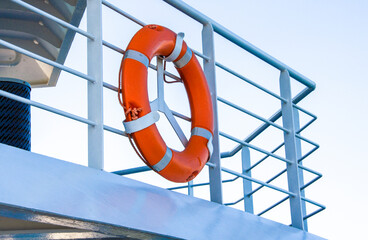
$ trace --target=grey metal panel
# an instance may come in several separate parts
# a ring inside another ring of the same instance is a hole
[[[1,0],[0,11],[0,38],[10,43],[39,55],[49,60],[55,61],[60,64],[63,64],[69,51],[76,32],[75,30],[85,32],[77,28],[83,16],[86,6],[86,0],[69,0],[65,1],[55,0],[50,1],[30,0],[19,1],[13,0]],[[8,68],[2,68],[0,72],[2,76],[26,80],[34,87],[49,86],[55,86],[61,70],[57,68],[44,64],[41,69],[36,63],[36,68],[31,69],[34,72],[26,77],[22,75],[25,64],[18,64]],[[28,65],[35,62],[22,54],[22,62],[26,61]],[[62,27],[59,22],[68,24],[72,29]],[[3,44],[0,48],[9,48]],[[37,74],[35,73],[44,73],[45,76]],[[47,15],[55,19],[51,20]]]
[[[50,239],[57,240],[55,239],[70,240],[84,240],[89,239],[87,240],[106,239],[123,239],[118,237],[111,236],[93,232],[77,230],[67,230],[53,229],[55,230],[49,229],[51,230],[38,230],[16,231],[0,231],[0,239],[13,240],[19,239],[28,240],[39,240]],[[133,240],[130,238],[123,238],[129,240]]]
[[[93,231],[116,236],[125,236],[143,239],[168,239],[172,238],[193,239],[301,239],[309,240],[322,238],[300,230],[215,203],[163,189],[103,171],[82,166],[14,148],[0,143],[0,215],[2,216],[47,223]]]

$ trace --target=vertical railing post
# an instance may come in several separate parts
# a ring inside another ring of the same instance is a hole
[[[188,184],[188,195],[190,196],[194,196],[193,182],[194,184],[193,180],[191,181],[189,181]]]
[[[88,127],[88,166],[97,169],[103,169],[104,165],[104,151],[103,118],[103,67],[102,60],[103,62],[102,41],[102,4],[101,0],[87,0],[87,31],[94,36],[94,39],[87,39],[87,67],[88,75],[92,77],[96,82],[88,82],[88,119],[93,121],[97,125]]]
[[[243,184],[244,204],[244,208],[245,212],[251,213],[253,214],[254,213],[253,206],[253,196],[248,194],[252,192],[252,182],[243,178]],[[242,174],[251,177],[251,170],[249,170],[251,166],[250,156],[250,152],[248,147],[243,146],[242,149],[241,155],[242,163]]]
[[[294,120],[295,131],[297,132],[300,128],[300,124],[299,113],[297,109],[295,108],[293,108]],[[298,138],[294,139],[296,140],[297,159],[299,159],[302,157],[302,153],[301,140]],[[300,186],[303,186],[304,184],[304,178],[303,169],[299,168],[299,182]],[[306,216],[306,205],[305,201],[302,201],[301,203],[303,216]],[[303,219],[304,230],[307,231],[308,231],[308,227],[307,220],[306,218],[304,221]],[[305,193],[304,189],[302,190],[301,191],[301,197],[305,197]],[[302,162],[299,162],[299,165],[302,165]]]
[[[294,113],[292,99],[290,78],[289,74],[287,70],[282,70],[280,76],[280,91],[281,95],[287,102],[281,102],[283,127],[287,129],[290,132],[284,132],[285,150],[285,154],[287,159],[291,161],[291,163],[287,163],[287,171],[288,187],[289,191],[295,194],[295,196],[290,196],[290,206],[292,225],[293,227],[298,228],[304,230],[302,207],[299,178],[298,157],[298,152],[297,148],[295,132],[296,132],[295,127]]]
[[[158,109],[161,110],[165,108],[164,105],[165,105],[164,94],[164,65],[163,60],[161,57],[157,57],[156,59],[157,71],[157,99]]]
[[[218,123],[217,100],[215,68],[214,40],[214,34],[213,29],[211,24],[204,24],[202,31],[202,47],[204,55],[208,56],[210,59],[203,62],[205,76],[206,76],[210,91],[213,104],[214,116],[214,128],[213,145],[214,149],[210,162],[214,165],[209,167],[210,194],[211,201],[223,204],[222,193],[222,189],[221,166],[220,160],[219,137]]]

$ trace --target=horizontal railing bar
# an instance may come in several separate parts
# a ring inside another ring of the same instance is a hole
[[[324,210],[325,210],[325,208],[322,208],[318,209],[315,211],[303,217],[303,220],[305,220],[315,215]]]
[[[221,152],[220,155],[221,158],[226,158],[234,156],[231,154],[233,152],[229,151],[225,151],[227,152]]]
[[[122,170],[111,172],[118,175],[125,175],[137,173],[148,171],[149,171],[152,169],[147,166],[141,166],[143,167],[138,167]],[[209,162],[207,162],[206,165],[210,167],[212,167],[215,165]]]
[[[191,121],[191,118],[183,114],[182,114],[170,109],[166,109],[169,111],[175,116],[189,122]],[[156,99],[150,102],[151,106],[153,105],[151,104],[157,105],[154,103],[157,103],[158,99]],[[164,113],[165,113],[162,109],[161,110],[157,110]]]
[[[102,0],[102,4],[108,7],[114,11],[120,14],[141,26],[144,27],[146,24],[138,19],[127,13],[122,10],[114,5],[105,0]]]
[[[191,118],[184,115],[175,111],[171,110],[171,111],[173,114],[173,115],[182,119],[190,122],[191,120]],[[105,82],[103,82],[103,86],[113,91],[118,92],[118,88],[115,86]]]
[[[207,61],[211,60],[209,59],[211,58],[193,49],[192,50],[191,48],[192,52],[196,53],[194,54],[206,60]]]
[[[113,50],[122,54],[125,54],[125,50],[122,49],[108,42],[103,40],[103,45]],[[191,50],[198,56],[199,56],[208,61],[210,58],[204,55],[193,49]],[[174,76],[180,80],[181,79],[171,73],[165,71],[165,74],[169,76],[173,78],[173,76]],[[152,65],[151,68],[157,70],[157,67],[154,65]],[[171,74],[171,76],[169,75]]]
[[[102,40],[102,44],[107,47],[115,51],[124,55],[125,54],[125,50],[122,49],[104,40]]]
[[[115,86],[105,82],[103,82],[103,87],[107,88],[113,91],[118,92],[118,87]]]
[[[106,130],[119,135],[127,137],[128,136],[125,131],[120,130],[106,125],[103,126],[104,130]]]
[[[114,50],[123,54],[126,52],[120,48],[117,47],[112,44],[105,41],[103,41],[103,44],[108,47]],[[191,49],[194,54],[208,61],[211,59],[207,56],[193,49]],[[142,22],[141,22],[142,24],[139,24],[143,26],[146,25]],[[132,16],[124,12],[124,13],[130,16],[131,18]],[[120,10],[121,11],[123,12],[124,11]],[[113,6],[112,3],[111,5]],[[144,25],[142,25],[143,23]]]
[[[307,183],[305,184],[301,187],[300,188],[301,191],[305,189],[318,180],[323,176],[321,176],[317,175],[316,177]]]
[[[152,169],[147,166],[140,166],[142,167],[138,167],[122,170],[111,172],[118,175],[125,175],[137,173],[149,171]]]
[[[325,209],[326,207],[323,205],[319,203],[317,203],[317,202],[310,199],[306,198],[302,196],[301,197],[302,200],[312,204],[321,208]]]
[[[261,212],[256,215],[259,216],[260,216],[271,210],[282,203],[288,199],[289,199],[289,196],[287,196],[285,197],[276,203],[272,205],[266,209]]]
[[[297,129],[296,133],[299,134],[312,124],[317,118],[312,118],[311,120],[298,130]]]
[[[298,161],[299,162],[301,162],[302,161],[318,149],[320,147],[315,146],[317,147],[315,147],[307,153],[301,157]]]
[[[165,75],[175,80],[182,82],[182,79],[179,77],[178,77],[175,75],[165,70],[164,73]],[[155,70],[157,70],[157,66],[156,66],[152,64],[150,64],[149,67]]]
[[[239,176],[234,177],[236,178],[224,180],[222,182],[224,183],[233,182],[240,178]]]
[[[285,99],[273,92],[254,82],[240,74],[234,71],[220,63],[216,62],[215,65],[229,73],[239,78],[257,88],[280,100],[284,102],[287,102],[287,100]]]
[[[290,132],[288,129],[284,128],[283,127],[262,117],[243,108],[223,98],[218,96],[217,99],[221,102],[236,109],[253,117],[259,120],[267,123],[287,133],[291,133]]]
[[[56,62],[43,57],[24,49],[5,41],[1,39],[0,40],[0,45],[2,45],[17,52],[21,53],[30,57],[38,60],[45,63],[58,68],[65,71],[77,76],[78,76],[87,80],[94,83],[95,81],[95,79],[91,77],[90,76],[75,70],[71,68],[65,66]]]
[[[94,36],[87,32],[78,28],[73,25],[58,18],[52,15],[33,6],[27,3],[20,0],[10,0],[13,2],[30,10],[36,13],[53,21],[63,26],[64,27],[79,33],[82,35],[83,35],[92,40],[96,39],[95,38]]]
[[[315,119],[317,119],[317,116],[301,107],[296,104],[293,104],[293,107],[301,111]]]
[[[223,167],[221,167],[222,171],[232,174],[236,176],[238,176],[244,179],[254,182],[258,184],[263,185],[272,189],[295,197],[297,195],[293,193],[278,187],[270,184],[268,184],[264,182],[253,178],[243,174],[237,172],[227,168]]]
[[[270,183],[274,180],[276,179],[284,173],[286,172],[286,169],[283,170],[271,178],[266,181],[266,183]],[[250,196],[254,194],[265,186],[262,185],[258,187],[251,192],[246,195],[246,196]]]
[[[126,51],[110,43],[103,40],[103,45],[115,51],[124,55]],[[170,77],[175,80],[180,81],[181,81],[181,79],[175,75],[165,70],[164,73],[166,76]],[[157,70],[157,66],[153,65],[154,64],[149,64],[149,67],[154,70]]]
[[[293,107],[299,110],[312,117],[312,119],[297,131],[295,132],[298,134],[299,134],[305,129],[311,125],[317,118],[317,116],[301,107],[296,104],[293,104]]]
[[[190,122],[191,120],[191,118],[184,115],[175,111],[171,110],[171,111],[173,114],[173,115],[182,119]],[[103,86],[113,91],[118,92],[118,88],[108,83],[104,82],[103,81]]]
[[[318,179],[322,177],[322,174],[315,174],[318,176],[310,182],[301,187],[300,190],[302,190],[309,186],[310,185],[314,182],[318,180]],[[266,181],[266,183],[270,183],[271,182],[280,176],[287,171],[285,170],[287,169],[284,169],[273,177]],[[251,192],[246,195],[249,196],[250,196],[254,194],[265,186],[262,186],[264,185],[260,186]]]
[[[244,200],[244,197],[241,198],[233,202],[228,203],[224,203],[225,206],[230,206],[235,205],[240,202]]]
[[[113,50],[122,54],[125,54],[125,50],[122,49],[108,42],[103,40],[103,45]],[[166,75],[176,80],[181,80],[180,78],[173,74],[165,70],[164,72],[165,74]],[[192,49],[193,52],[197,55],[208,61],[210,58],[202,54],[197,51]],[[150,68],[157,70],[157,67],[155,65],[151,64],[150,63]]]
[[[269,155],[267,155],[261,159],[257,162],[247,169],[246,170],[246,171],[250,171],[251,170],[257,166],[269,157]],[[275,148],[275,149],[270,152],[272,153],[274,153],[278,150],[283,146],[284,146],[284,143],[281,143],[280,145]]]
[[[239,143],[244,146],[246,146],[253,149],[280,160],[291,164],[292,163],[291,161],[281,157],[272,153],[255,146],[251,144],[244,142],[241,140],[234,137],[230,135],[220,131],[219,134],[220,135],[224,137]]]
[[[262,50],[256,47],[242,38],[213,20],[190,6],[184,2],[180,0],[163,0],[167,3],[171,5],[180,11],[203,24],[211,24],[215,32],[219,34],[233,43],[257,57],[269,64],[273,66],[281,71],[286,70],[288,71],[291,77],[295,79],[309,88],[313,91],[315,88],[315,83],[309,79],[272,56],[271,56]]]
[[[173,110],[170,111],[174,114],[173,115],[182,119],[190,122],[191,120],[191,118],[175,111]]]
[[[44,104],[27,99],[8,92],[1,90],[0,91],[0,96],[1,96],[20,102],[51,112],[80,122],[93,126],[97,125],[96,124],[96,123],[92,121],[70,113],[54,108]]]
[[[264,123],[259,127],[250,135],[246,138],[245,137],[244,142],[250,142],[254,139],[270,126],[268,123]],[[297,104],[299,102],[311,92],[314,91],[308,88],[305,88],[305,89],[298,94],[298,95],[293,98],[293,103]],[[221,158],[225,158],[234,156],[234,155],[242,149],[242,145],[240,144],[237,146],[232,150],[228,152],[221,153]],[[276,122],[281,116],[281,109],[280,109],[268,119],[269,121]]]
[[[167,188],[167,190],[176,190],[188,188],[188,185],[184,185],[175,187]],[[209,182],[205,183],[200,183],[191,185],[190,187],[196,187],[209,185]]]
[[[188,185],[184,185],[175,187],[169,188],[166,189],[170,190],[175,190],[188,188]],[[191,185],[190,187],[194,187],[205,186],[210,184],[210,182],[205,182],[207,183],[200,183]],[[238,179],[239,178],[238,176],[232,179],[223,180],[222,183],[225,183],[232,182]]]
[[[319,144],[316,143],[304,137],[299,134],[295,134],[296,137],[308,143],[311,143],[309,144],[316,146],[314,147],[319,147]]]
[[[318,179],[322,177],[322,174],[315,174],[318,176],[310,182],[301,187],[300,190],[302,190],[309,186],[310,185],[314,182],[318,180]],[[285,168],[284,170],[283,170],[268,180],[267,179],[266,183],[270,183],[271,182],[280,176],[287,171],[286,170]],[[254,194],[265,186],[262,185],[258,187],[251,192],[246,195],[246,196],[250,196]]]
[[[317,175],[322,177],[322,174],[305,166],[301,165],[298,164],[298,167],[313,174]]]
[[[209,167],[214,168],[216,167],[216,164],[209,162],[208,162],[205,164]]]

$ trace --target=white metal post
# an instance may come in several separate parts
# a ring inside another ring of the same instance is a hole
[[[165,107],[164,92],[164,65],[163,60],[161,57],[157,57],[156,59],[157,69],[157,103],[158,105],[157,110],[159,110],[164,112]]]
[[[243,184],[244,204],[244,208],[245,212],[254,213],[253,206],[253,199],[252,195],[247,195],[252,192],[252,182],[248,180],[243,178]],[[248,147],[243,146],[242,149],[241,155],[242,163],[242,174],[251,177],[251,172],[252,171],[248,170],[251,166],[250,156],[250,152]]]
[[[104,169],[104,145],[103,122],[103,67],[102,60],[103,62],[102,41],[102,0],[87,0],[87,31],[94,36],[94,39],[87,39],[87,50],[88,58],[87,63],[88,71],[88,75],[92,77],[95,81],[94,83],[88,81],[88,119],[95,122],[96,126],[88,126],[88,166],[93,168],[100,169]]]
[[[223,204],[222,193],[222,184],[220,156],[219,136],[218,125],[217,97],[216,85],[215,66],[214,41],[214,37],[212,25],[207,23],[203,25],[202,34],[202,46],[203,52],[210,60],[204,60],[203,64],[204,68],[204,72],[208,83],[213,105],[214,115],[214,130],[213,145],[214,149],[210,162],[214,165],[209,167],[210,193],[211,201]]]
[[[290,206],[292,225],[293,227],[298,228],[304,230],[302,207],[302,203],[301,199],[299,178],[298,159],[298,151],[296,142],[294,113],[292,99],[291,89],[290,78],[289,74],[287,70],[282,70],[280,76],[280,90],[281,96],[288,101],[286,102],[281,102],[283,127],[287,129],[290,132],[284,132],[285,150],[285,154],[287,159],[293,163],[287,163],[287,171],[288,185],[289,191],[295,194],[295,196],[290,196]]]
[[[300,128],[300,124],[299,113],[297,109],[295,108],[293,108],[294,119],[294,123],[295,131],[297,132]],[[302,157],[302,153],[301,140],[298,138],[294,139],[296,140],[297,159],[299,159]],[[304,178],[303,169],[299,168],[299,182],[300,186],[303,186],[304,184]],[[306,216],[306,205],[305,201],[302,201],[301,203],[303,216]],[[306,231],[308,231],[308,227],[307,220],[306,218],[304,221],[303,219],[304,229]],[[305,197],[305,192],[304,190],[305,189],[301,190],[301,197]],[[302,162],[297,161],[299,162],[299,165],[303,165]]]

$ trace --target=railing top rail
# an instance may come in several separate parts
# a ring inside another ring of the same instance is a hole
[[[275,58],[253,45],[234,33],[223,26],[192,7],[182,1],[178,0],[162,0],[164,1],[187,15],[203,24],[211,24],[215,32],[242,48],[250,53],[266,62],[281,71],[283,70],[287,70],[290,76],[299,82],[310,88],[314,90],[316,85],[314,82],[306,77]]]

